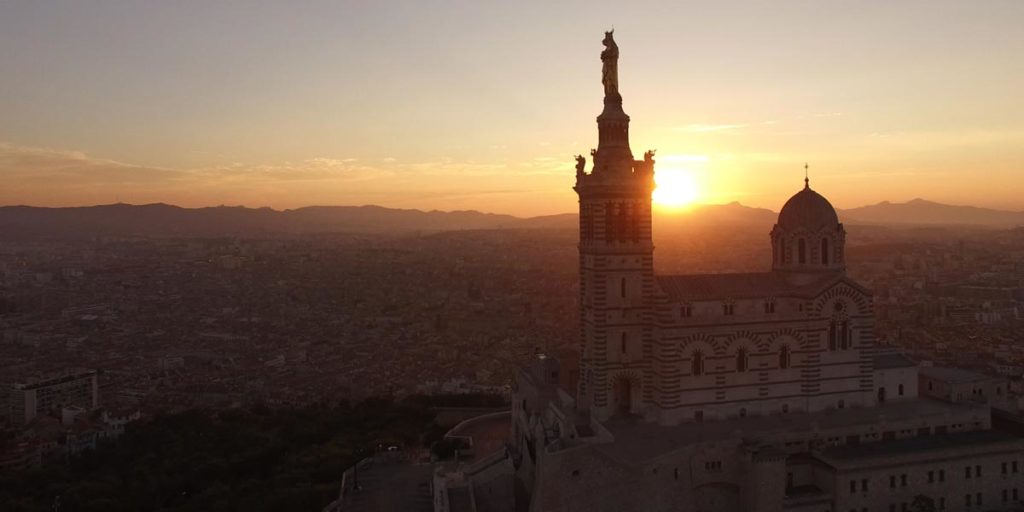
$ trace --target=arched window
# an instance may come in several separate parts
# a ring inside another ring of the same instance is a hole
[[[783,404],[782,407],[782,412],[784,413],[788,413],[789,411],[789,405],[787,404]]]
[[[845,408],[845,400],[841,399],[838,402],[838,408],[841,409]]]
[[[821,243],[821,262],[824,266],[829,264],[829,246],[827,238],[822,238]]]
[[[829,350],[833,351],[837,349],[837,330],[836,321],[832,320],[829,325],[829,330],[828,334],[829,340]]]
[[[783,345],[780,349],[779,358],[779,368],[785,369],[789,368],[790,364],[790,350],[787,345]]]
[[[699,423],[703,421],[703,412],[702,410],[699,410],[695,411],[694,416],[695,421]]]
[[[746,408],[741,408],[739,412],[739,416],[742,417],[746,417],[747,413],[747,412]]]
[[[898,394],[899,396],[903,396],[904,394],[904,386],[903,384],[899,384],[898,387]]]
[[[626,347],[627,334],[624,332],[622,332],[621,335],[620,343],[621,347],[621,353],[625,354],[627,352]]]
[[[703,375],[704,371],[704,365],[703,354],[699,351],[695,351],[692,356],[691,366],[692,364],[691,373],[696,376]]]
[[[738,372],[743,372],[747,371],[748,367],[748,361],[747,352],[745,348],[739,348],[736,354],[736,368]]]
[[[852,343],[850,334],[848,321],[845,320],[841,322],[839,334],[840,334],[840,341],[839,346],[844,350],[849,349]]]
[[[798,241],[798,260],[799,264],[806,264],[806,244],[804,239],[800,238]]]

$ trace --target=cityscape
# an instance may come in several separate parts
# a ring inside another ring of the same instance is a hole
[[[1003,95],[1003,84],[1024,83],[1012,54],[1022,46],[1020,5],[992,0],[975,13],[945,0],[934,8],[972,20],[968,29],[928,14],[935,27],[984,35],[945,55],[946,36],[908,30],[923,6],[823,6],[821,12],[688,2],[688,8],[734,37],[731,47],[702,50],[737,60],[764,41],[736,25],[734,14],[760,15],[767,27],[818,19],[841,33],[889,12],[902,24],[882,26],[880,38],[909,44],[874,67],[827,44],[847,65],[906,86],[932,84],[931,66],[975,61],[990,104],[937,84],[897,106],[872,86],[834,70],[836,82],[803,91],[848,91],[833,112],[802,96],[787,109],[765,109],[774,87],[806,87],[773,68],[752,79],[749,113],[768,120],[711,122],[679,106],[723,114],[745,89],[721,85],[721,105],[696,78],[690,90],[674,65],[651,66],[651,49],[677,50],[668,18],[637,25],[619,5],[556,38],[551,31],[570,22],[533,20],[530,11],[558,14],[563,7],[386,8],[324,2],[293,12],[274,2],[254,9],[65,5],[0,7],[0,43],[16,43],[0,65],[46,62],[50,73],[72,73],[61,58],[84,57],[83,92],[107,69],[100,55],[135,63],[140,83],[125,81],[123,106],[93,91],[112,116],[101,130],[77,132],[71,108],[63,129],[45,123],[44,85],[27,74],[0,101],[13,123],[0,131],[0,172],[11,186],[0,192],[0,511],[255,510],[493,512],[649,511],[738,512],[1024,511],[1024,225],[1015,94]],[[368,76],[344,77],[344,103],[304,103],[323,94],[319,83],[242,85],[231,74],[193,69],[190,59],[241,63],[236,74],[291,69],[326,41],[379,47],[342,54]],[[382,41],[428,34],[419,23],[457,14],[480,25],[429,43],[444,74]],[[478,91],[491,91],[536,125],[544,141],[524,143],[518,134],[532,125],[515,116],[488,135],[465,114],[494,115]],[[211,102],[199,107],[154,84],[169,77],[134,60],[145,55],[181,66],[182,83],[203,83]],[[166,125],[140,140],[126,127],[146,86],[158,92]],[[166,25],[155,39],[190,33],[213,54],[148,41],[136,56],[111,44]],[[500,67],[479,51],[490,48],[529,78],[521,91],[485,84]],[[950,120],[966,105],[976,108],[960,133],[930,116],[938,92],[951,95]],[[109,27],[105,12],[119,12],[140,24],[75,46],[74,30]],[[323,157],[322,134],[347,133],[338,148],[362,147],[358,157]],[[542,100],[566,119],[543,119],[525,104],[546,89],[557,98]],[[330,109],[368,114],[359,131],[333,125]],[[680,95],[704,94],[714,108],[654,97],[670,83]],[[796,34],[776,47],[812,61],[821,57]],[[276,123],[273,133],[237,124],[239,116]],[[258,109],[238,92],[288,101]],[[492,164],[464,156],[466,148],[503,156]],[[41,34],[56,30],[46,52],[31,47]],[[401,76],[424,88],[410,103]],[[479,75],[449,64],[450,57],[480,66]],[[521,45],[491,40],[505,31],[519,35]],[[201,11],[209,18],[193,26],[179,20]],[[575,61],[555,74],[546,59]],[[239,15],[254,27],[221,25]],[[867,53],[874,42],[857,38],[853,46]],[[912,125],[933,126],[909,138]]]

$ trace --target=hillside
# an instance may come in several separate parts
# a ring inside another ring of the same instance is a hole
[[[969,225],[1003,227],[1024,225],[1024,212],[1005,211],[969,206],[959,206],[942,204],[918,198],[904,203],[893,203],[886,201],[877,204],[839,211],[840,216],[847,222],[899,225]]]
[[[429,211],[387,208],[378,206],[313,206],[287,210],[222,206],[199,208],[186,208],[164,204],[131,205],[121,203],[86,207],[51,208],[20,206],[0,207],[0,234],[11,236],[84,236],[107,235],[182,236],[224,236],[299,233],[347,232],[354,233],[404,233],[491,229],[577,229],[577,214],[571,213],[526,218],[473,211]],[[837,211],[846,224],[1009,227],[1024,225],[1024,212],[1004,211],[967,206],[955,206],[917,199],[904,203],[884,203]],[[722,205],[697,205],[680,213],[655,212],[655,225],[658,232],[690,231],[735,226],[758,231],[768,231],[778,215],[772,210],[748,207],[734,202]]]

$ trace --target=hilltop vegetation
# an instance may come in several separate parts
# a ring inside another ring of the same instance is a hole
[[[0,502],[6,512],[52,510],[56,499],[64,512],[173,511],[272,511],[319,510],[337,497],[342,472],[377,445],[419,446],[440,437],[441,432],[428,408],[375,398],[358,404],[317,405],[298,409],[255,409],[217,412],[196,410],[159,417],[150,422],[132,426],[120,440],[76,459],[66,465],[52,464],[39,470],[20,473],[0,473]]]

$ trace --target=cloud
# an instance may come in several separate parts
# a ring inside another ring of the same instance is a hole
[[[481,196],[498,196],[526,194],[540,192],[536,190],[526,189],[496,189],[492,190],[444,191],[423,192],[417,196],[416,200],[425,198],[438,199],[469,199]]]
[[[779,124],[780,120],[772,120],[742,123],[725,123],[709,124],[701,123],[689,124],[675,129],[692,133],[738,133],[742,132],[744,128],[754,128]]]
[[[106,203],[118,198],[132,202],[166,202],[185,205],[233,204],[292,206],[318,203],[345,204],[368,201],[391,202],[432,194],[440,198],[505,197],[535,194],[534,190],[518,190],[525,176],[548,180],[573,176],[574,161],[567,155],[528,156],[521,160],[464,161],[449,157],[417,162],[402,162],[391,156],[373,163],[350,157],[320,156],[298,160],[259,164],[237,161],[205,166],[177,169],[139,165],[96,157],[83,152],[21,146],[0,142],[0,178],[7,184],[0,191],[0,204],[31,204],[53,206]]]
[[[13,185],[42,184],[53,185],[57,183],[64,185],[106,184],[151,184],[155,182],[172,181],[187,178],[187,173],[169,169],[136,165],[105,159],[93,158],[80,151],[66,151],[20,146],[7,143],[0,143],[0,177],[7,183]]]
[[[110,201],[118,197],[135,202],[180,202],[188,199],[210,201],[200,197],[232,202],[270,195],[291,194],[298,197],[323,190],[352,189],[351,184],[394,175],[393,171],[359,164],[356,158],[315,157],[299,161],[257,165],[240,162],[184,169],[173,169],[133,164],[91,156],[83,152],[24,146],[0,142],[0,177],[6,185],[0,192],[0,204],[31,204],[52,205],[93,204]]]
[[[307,181],[344,181],[361,180],[374,174],[390,174],[390,172],[375,167],[357,164],[356,158],[337,158],[315,157],[295,162],[287,161],[274,164],[259,164],[255,165],[236,162],[229,164],[195,169],[194,172],[213,182],[235,181],[242,180],[252,183]]]
[[[689,124],[678,129],[684,131],[698,133],[719,132],[735,130],[749,126],[749,124]]]
[[[664,155],[656,155],[656,160],[659,162],[675,162],[698,163],[707,163],[710,159],[708,155],[685,154],[668,154]]]
[[[902,131],[880,132],[871,133],[866,137],[865,142],[872,145],[881,145],[901,151],[917,150],[921,149],[936,150],[965,149],[994,146],[999,147],[1012,147],[1024,144],[1024,130],[990,130],[968,129],[955,131]]]
[[[924,176],[947,175],[955,174],[951,171],[935,170],[881,170],[877,171],[834,172],[828,174],[833,176],[858,179],[863,178],[870,179],[896,177],[915,176]]]

